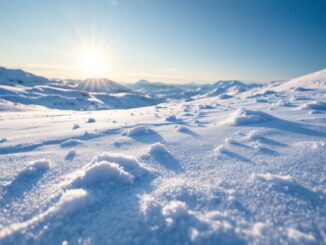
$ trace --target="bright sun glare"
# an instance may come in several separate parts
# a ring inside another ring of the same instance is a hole
[[[104,52],[99,50],[94,49],[90,49],[83,52],[82,51],[81,58],[81,68],[83,72],[87,76],[94,78],[104,76],[107,64],[106,59]]]

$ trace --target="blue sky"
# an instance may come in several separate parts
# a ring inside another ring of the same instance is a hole
[[[83,78],[87,76],[78,64],[81,57],[81,47],[95,45],[99,51],[105,54],[106,63],[105,76],[114,80],[132,82],[142,78],[156,81],[177,82],[186,82],[190,81],[207,82],[222,79],[237,79],[263,81],[293,77],[321,69],[326,67],[326,0],[257,0],[253,1],[237,0],[177,0],[105,0],[101,1],[65,0],[48,1],[40,0],[0,0],[0,66],[19,68],[45,76],[63,78]]]

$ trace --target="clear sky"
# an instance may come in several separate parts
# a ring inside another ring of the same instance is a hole
[[[132,82],[142,78],[154,81],[181,82],[195,81],[200,82],[215,81],[221,79],[237,79],[261,81],[293,77],[321,69],[326,67],[326,0],[224,0],[104,0],[100,1],[80,0],[0,0],[0,66],[19,68],[41,75],[60,78],[85,78],[89,75],[86,66],[106,66],[102,70],[103,75],[114,80]],[[90,49],[92,54],[86,54]],[[94,55],[98,57],[85,58]]]

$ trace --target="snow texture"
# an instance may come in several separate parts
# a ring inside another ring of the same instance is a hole
[[[210,244],[326,244],[326,176],[325,172],[326,154],[326,101],[325,70],[320,71],[287,81],[276,81],[264,84],[247,83],[234,80],[217,82],[209,84],[183,84],[173,85],[142,80],[135,83],[122,85],[104,78],[102,85],[91,87],[89,81],[51,80],[22,71],[0,68],[0,244]]]

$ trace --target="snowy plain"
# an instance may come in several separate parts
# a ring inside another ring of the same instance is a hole
[[[235,88],[239,83],[225,81],[219,85],[232,84],[227,89],[216,87],[196,87],[180,96],[180,88],[176,88],[173,98],[164,100],[137,93],[137,100],[141,97],[142,103],[130,109],[101,107],[100,109],[80,110],[50,106],[48,97],[43,107],[38,96],[44,96],[44,84],[33,85],[33,76],[27,85],[5,83],[1,80],[0,99],[0,244],[326,244],[326,69],[294,80],[276,82],[261,86],[247,86],[243,89]],[[33,96],[28,95],[26,90],[33,90]],[[98,94],[88,94],[95,97],[99,100]],[[174,91],[169,88],[169,96]],[[15,102],[14,97],[22,99]]]

